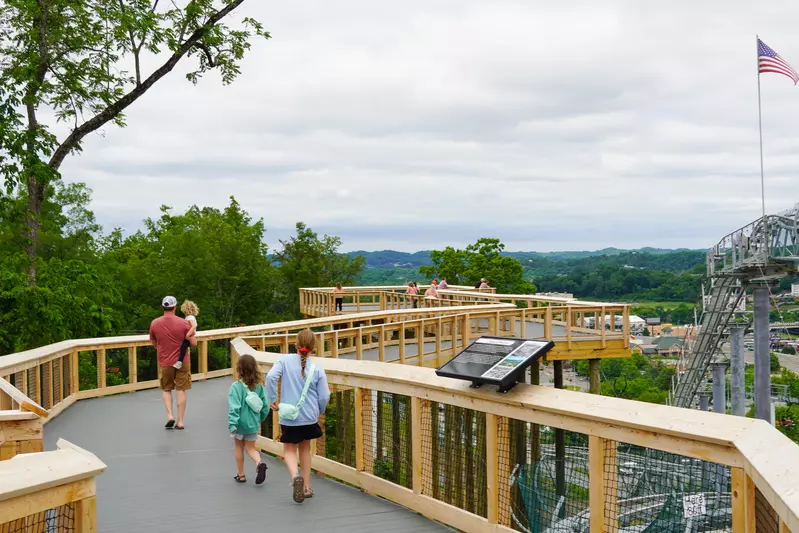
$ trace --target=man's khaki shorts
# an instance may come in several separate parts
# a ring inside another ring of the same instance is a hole
[[[160,388],[165,391],[170,391],[174,390],[183,391],[191,389],[191,374],[187,364],[185,365],[179,370],[172,366],[166,367],[160,367]]]

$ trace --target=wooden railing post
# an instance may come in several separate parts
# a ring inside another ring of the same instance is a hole
[[[363,419],[364,415],[363,408],[363,398],[364,390],[357,386],[354,390],[354,398],[355,436],[355,466],[358,471],[364,471],[364,428]],[[369,395],[371,391],[366,391]],[[339,418],[339,423],[341,422],[341,418]]]
[[[617,508],[616,497],[617,477],[616,443],[600,437],[589,436],[589,495],[590,517],[590,533],[617,533]]]
[[[203,374],[208,372],[208,341],[201,340],[198,345],[198,372]]]
[[[461,349],[465,349],[468,345],[470,341],[471,331],[471,319],[468,313],[463,316],[461,335],[462,338],[461,343]],[[455,346],[455,340],[453,337],[453,349]],[[456,352],[457,351],[453,351],[453,357]]]
[[[499,416],[487,412],[486,417],[486,448],[487,500],[487,519],[489,524],[498,524],[499,516],[499,457],[498,434],[498,424]]]
[[[138,382],[137,367],[137,350],[135,346],[129,346],[128,349],[128,381],[130,384],[134,384]]]
[[[378,359],[381,363],[385,361],[385,341],[386,329],[385,324],[381,324],[380,328],[378,346]]]
[[[104,348],[96,350],[97,372],[97,388],[101,389],[106,387],[106,352]]]
[[[79,353],[76,349],[70,353],[70,394],[74,394],[79,392],[80,388],[79,379]]]
[[[441,359],[441,342],[443,334],[443,329],[444,325],[441,317],[438,317],[436,325],[436,338],[435,343],[436,367],[440,367],[443,363]]]
[[[552,313],[552,308],[548,307],[545,312],[544,323],[544,339],[552,339],[552,322],[553,318]]]
[[[96,497],[93,496],[88,498],[75,502],[75,533],[94,533],[97,531],[96,512]]]
[[[356,341],[356,360],[362,360],[363,356],[363,330],[361,326],[356,333],[357,336]],[[356,434],[359,434],[356,430]]]
[[[746,494],[746,474],[742,468],[731,468],[731,495],[732,517],[732,533],[747,533]]]
[[[423,474],[422,427],[422,409],[420,397],[411,397],[411,430],[412,448],[411,452],[412,456],[412,487],[415,494],[421,494],[423,486]]]
[[[417,362],[418,366],[424,366],[424,319],[420,319],[420,324],[418,328],[417,349],[418,360]]]

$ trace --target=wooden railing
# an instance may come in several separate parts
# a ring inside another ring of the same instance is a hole
[[[300,289],[299,298],[300,311],[307,317],[319,317],[336,315],[335,298],[342,298],[344,312],[357,313],[364,311],[382,310],[391,309],[385,305],[385,300],[394,295],[404,295],[407,286],[368,286],[346,287],[343,294],[333,294],[333,288],[306,288]],[[481,289],[464,286],[449,286],[448,290],[453,292],[466,291],[492,294],[496,292],[495,288]],[[427,285],[420,284],[420,294],[413,301],[422,301]]]
[[[799,531],[799,447],[763,421],[520,384],[507,394],[469,387],[467,382],[437,377],[431,369],[333,358],[322,362],[334,393],[327,412],[336,412],[335,435],[327,434],[316,442],[313,469],[464,531],[570,531],[613,532],[657,523],[661,531],[720,531],[765,533]],[[281,457],[276,413],[263,425],[258,447]],[[243,338],[231,342],[236,354],[253,354],[266,372],[280,356],[256,350]],[[632,478],[643,492],[628,491]],[[647,458],[647,462],[627,461],[630,457]]]
[[[22,454],[0,463],[0,532],[58,532],[93,533],[97,532],[96,519],[96,476],[103,472],[107,466],[92,454],[64,440],[59,440],[56,451],[32,454]]]

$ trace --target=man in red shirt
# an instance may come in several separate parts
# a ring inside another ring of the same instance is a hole
[[[180,356],[183,341],[188,340],[191,347],[195,347],[197,342],[189,322],[175,315],[177,300],[172,296],[167,296],[162,300],[163,316],[152,321],[150,328],[150,340],[156,349],[160,373],[160,386],[164,405],[168,416],[167,429],[184,429],[183,420],[186,407],[186,391],[191,388],[190,361],[179,369],[174,367]],[[178,415],[176,424],[172,409],[172,389],[177,389],[177,407]]]

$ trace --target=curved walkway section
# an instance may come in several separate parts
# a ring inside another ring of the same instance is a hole
[[[194,383],[189,395],[185,431],[164,430],[165,416],[159,389],[78,402],[45,427],[46,449],[54,449],[57,438],[64,438],[93,452],[108,465],[106,472],[98,478],[97,514],[99,532],[149,531],[173,533],[177,531],[208,532],[234,531],[240,528],[275,531],[309,531],[324,523],[323,530],[331,532],[445,532],[451,530],[399,506],[329,479],[314,476],[315,497],[300,505],[292,501],[288,475],[282,463],[270,457],[265,460],[269,467],[267,481],[261,487],[253,485],[254,469],[247,463],[248,484],[237,484],[232,479],[236,472],[231,439],[226,435],[228,378]]]

